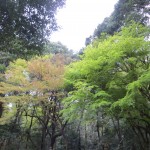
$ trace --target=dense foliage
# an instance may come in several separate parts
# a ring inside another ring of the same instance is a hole
[[[39,149],[43,150],[54,149],[59,150],[68,149],[77,150],[84,149],[88,150],[95,149],[95,150],[102,149],[125,150],[130,149],[145,150],[149,150],[150,144],[150,85],[150,55],[149,28],[133,22],[131,26],[125,27],[119,32],[112,36],[104,34],[102,38],[95,40],[92,44],[87,47],[79,60],[71,64],[65,69],[64,64],[68,65],[68,58],[56,52],[56,54],[49,54],[53,46],[66,56],[64,46],[60,44],[50,44],[45,51],[48,55],[33,58],[29,60],[19,59],[10,63],[6,70],[1,72],[0,77],[0,147],[5,150],[14,149]]]
[[[133,24],[133,25],[122,29],[122,31],[112,36],[110,36],[103,40],[98,41],[87,47],[82,57],[81,61],[71,64],[66,75],[66,89],[70,91],[68,97],[64,101],[64,108],[62,111],[65,118],[71,122],[74,120],[84,122],[95,122],[97,129],[97,135],[101,143],[101,144],[106,143],[112,145],[118,143],[114,149],[127,149],[127,145],[129,149],[133,148],[143,150],[148,150],[150,145],[150,110],[150,60],[150,44],[149,40],[146,40],[146,35],[143,35],[149,30],[138,24]],[[129,140],[128,134],[125,132],[132,132],[132,139]],[[117,137],[118,142],[114,141],[114,137]],[[106,138],[107,135],[111,135]]]
[[[105,19],[103,23],[98,26],[93,35],[86,39],[86,48],[79,51],[80,57],[75,54],[60,42],[54,43],[47,40],[52,31],[56,30],[57,26],[55,16],[56,10],[64,5],[65,0],[1,0],[0,9],[0,107],[0,149],[3,150],[150,150],[150,48],[149,7],[149,0],[119,0],[115,7],[114,11],[110,17]]]
[[[3,56],[3,60],[6,61],[6,60],[11,58],[11,57],[15,58],[20,57],[24,58],[34,54],[40,54],[43,49],[44,44],[45,45],[47,38],[51,33],[51,32],[56,30],[57,28],[56,19],[55,21],[55,16],[57,9],[63,6],[65,2],[65,0],[30,0],[1,0],[0,11],[0,55]]]
[[[149,23],[150,22],[149,18],[150,12],[150,1],[148,0],[119,0],[115,6],[115,10],[113,12],[109,17],[105,18],[103,22],[102,23],[98,25],[93,34],[93,35],[86,39],[86,44],[87,44],[91,43],[92,39],[98,38],[102,35],[101,34],[105,32],[106,33],[112,35],[116,32],[120,31],[121,27],[124,26],[125,26],[130,23],[131,20],[145,25]]]
[[[15,62],[10,64],[5,74],[5,79],[0,84],[0,94],[5,96],[0,98],[1,103],[3,103],[3,110],[1,110],[1,126],[0,131],[1,135],[0,140],[0,147],[3,149],[15,149],[19,146],[19,149],[42,149],[40,150],[51,148],[53,149],[57,138],[62,135],[63,135],[63,131],[66,124],[62,119],[61,115],[58,113],[61,108],[60,101],[64,95],[63,91],[60,89],[63,83],[63,78],[64,68],[63,57],[59,55],[55,56],[51,56],[37,57],[27,62],[27,61],[20,59],[16,60]]]

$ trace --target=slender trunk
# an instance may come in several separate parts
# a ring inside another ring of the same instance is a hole
[[[100,143],[100,137],[99,126],[99,122],[97,120],[96,131],[97,129],[98,140]]]
[[[146,133],[144,136],[144,133],[142,129],[142,127],[141,129],[138,125],[138,127],[136,127],[138,131],[143,142],[143,146],[145,150],[149,150],[149,145],[150,147],[149,143],[149,140],[147,141]]]
[[[20,111],[22,115],[21,108],[21,107],[22,106],[18,105],[17,110],[14,121],[13,122],[9,130],[10,130],[10,133],[13,133],[15,128],[17,124],[17,121],[19,124],[20,118],[19,117]],[[9,137],[8,140],[7,145],[11,145],[11,137]]]
[[[66,137],[63,131],[62,135],[64,139],[65,145],[65,150],[68,150],[68,142]]]
[[[42,107],[43,111],[42,109],[43,113],[43,118],[41,123],[42,125],[42,130],[41,143],[41,150],[45,150],[45,141],[46,137],[47,123],[47,111],[46,113],[47,110],[44,103],[43,104],[43,109]]]
[[[81,139],[80,130],[79,128],[79,132],[78,136],[79,134],[78,146],[78,150],[81,150]]]
[[[54,150],[55,142],[56,142],[56,138],[54,137],[52,137],[51,139],[51,143],[50,147],[51,145],[50,149],[53,150]]]
[[[132,126],[132,129],[135,134],[138,138],[138,140],[140,147],[141,150],[144,150],[141,140],[139,137],[139,136],[134,126]]]
[[[84,126],[85,132],[85,136],[84,139],[85,137],[84,148],[86,150],[87,148],[87,133],[86,122],[85,124],[85,128]]]
[[[41,144],[41,150],[45,150],[45,144],[46,132],[45,127],[42,127],[42,131]]]
[[[28,150],[28,142],[31,137],[30,136],[30,132],[32,127],[33,121],[33,116],[32,116],[30,121],[30,125],[27,133],[26,146],[25,145],[26,150]],[[33,114],[34,116],[34,111]]]
[[[0,119],[2,116],[4,108],[3,110],[3,104],[4,106],[3,102],[0,101]],[[5,97],[5,94],[1,94],[0,92],[0,97]]]
[[[53,113],[52,120],[52,124],[51,129],[52,127],[51,140],[51,149],[54,150],[54,145],[56,140],[55,135],[56,130],[55,132],[56,129],[56,124],[55,126],[56,121],[55,114],[56,113],[55,110],[57,108],[53,108]]]
[[[120,123],[118,118],[116,119],[117,123],[115,123],[114,119],[112,118],[112,122],[113,122],[114,128],[115,129],[118,137],[118,140],[119,140],[119,145],[118,145],[118,148],[119,150],[123,150],[123,137],[122,138],[121,127],[120,127]],[[116,125],[117,124],[117,125]]]
[[[0,102],[0,119],[2,117],[3,111],[3,104],[4,103]]]
[[[118,132],[119,146],[119,150],[123,150],[123,139],[120,126],[120,122],[118,118],[117,121]]]

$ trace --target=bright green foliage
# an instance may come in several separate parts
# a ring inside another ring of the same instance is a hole
[[[113,36],[95,43],[87,47],[82,57],[81,61],[74,63],[69,67],[65,77],[66,77],[66,88],[71,87],[71,91],[68,96],[68,98],[64,100],[65,107],[63,111],[65,117],[73,119],[80,118],[86,120],[87,118],[83,115],[89,114],[96,117],[90,119],[96,119],[97,113],[100,112],[108,117],[116,119],[118,123],[120,119],[122,121],[123,121],[131,127],[136,130],[138,130],[136,134],[142,134],[139,132],[143,132],[144,138],[141,136],[142,141],[145,145],[144,149],[148,149],[148,145],[147,141],[149,140],[149,133],[148,129],[150,124],[149,125],[150,94],[149,92],[150,88],[150,74],[149,70],[150,60],[150,43],[144,35],[143,30],[146,34],[148,30],[147,28],[135,23],[133,25],[122,29],[122,31],[118,33]],[[118,124],[119,132],[118,137],[121,143],[121,134],[120,127],[119,123]]]
[[[150,99],[150,92],[149,94],[150,88],[150,73],[149,69],[139,77],[138,80],[134,81],[127,86],[127,93],[125,97],[116,102],[112,105],[112,111],[115,111],[115,109],[120,108],[121,110],[120,115],[124,118],[128,120],[129,119],[130,119],[134,122],[131,123],[135,124],[138,123],[138,125],[145,126],[149,125],[150,120],[149,116],[150,116],[149,108],[150,109],[149,103]],[[135,119],[132,119],[133,118]]]

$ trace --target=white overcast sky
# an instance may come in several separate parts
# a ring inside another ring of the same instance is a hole
[[[114,10],[114,6],[117,2],[119,0],[66,0],[66,4],[63,8],[58,11],[56,18],[57,18],[57,22],[60,27],[59,31],[53,33],[50,39],[50,41],[56,42],[59,41],[70,49],[74,50],[76,52],[80,50],[81,48],[85,46],[85,39],[91,35],[92,35],[94,31],[98,24],[102,23],[105,17],[109,17],[113,11]]]

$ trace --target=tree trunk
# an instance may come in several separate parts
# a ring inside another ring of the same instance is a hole
[[[4,103],[0,102],[0,119],[2,117],[3,111],[3,104]]]
[[[45,144],[46,132],[45,127],[43,127],[42,131],[41,144],[41,150],[45,150]]]
[[[123,137],[121,132],[120,121],[119,123],[119,118],[116,118],[117,123],[116,124],[113,118],[112,119],[112,123],[113,121],[114,128],[116,131],[118,138],[119,143],[118,148],[119,150],[123,150]]]

